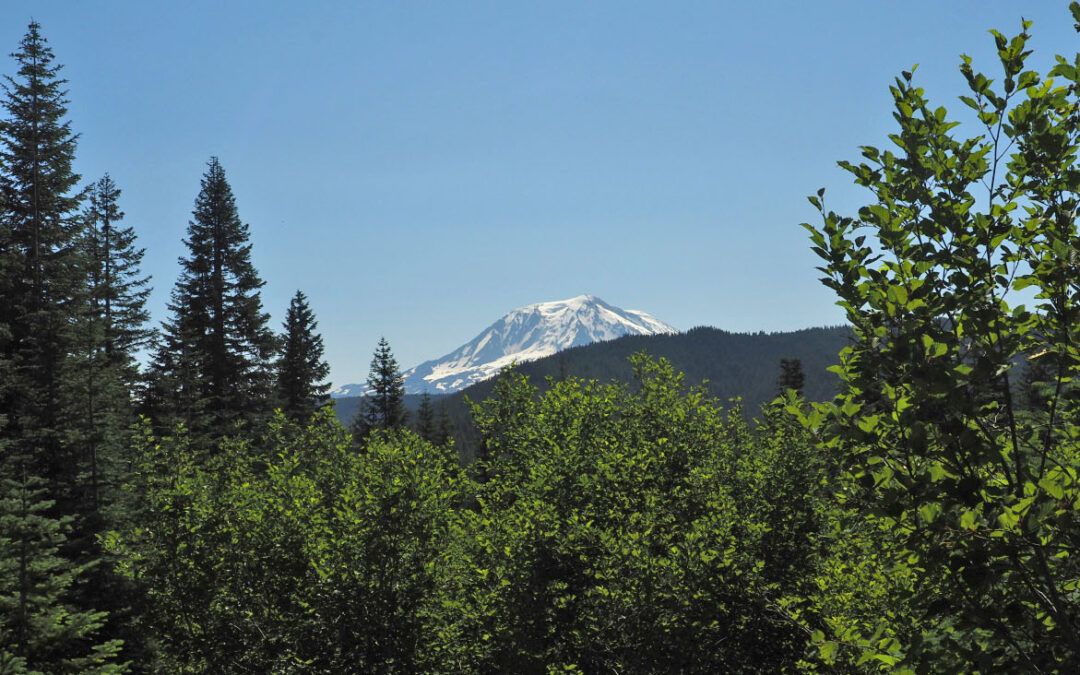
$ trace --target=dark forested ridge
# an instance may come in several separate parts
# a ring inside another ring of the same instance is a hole
[[[633,372],[629,357],[639,352],[666,359],[693,384],[704,384],[711,395],[721,400],[740,397],[747,410],[757,410],[761,404],[776,397],[782,358],[799,358],[806,377],[804,395],[809,400],[827,400],[835,393],[836,376],[826,370],[838,363],[838,353],[851,339],[851,330],[840,326],[811,328],[787,332],[734,333],[711,327],[697,327],[680,334],[624,337],[620,339],[572,348],[546,358],[516,366],[516,370],[540,387],[547,378],[559,379],[568,375],[587,380],[630,382]],[[493,382],[487,381],[473,386],[459,393],[475,401],[483,400],[492,390]]]

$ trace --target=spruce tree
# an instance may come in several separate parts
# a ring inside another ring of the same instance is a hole
[[[87,288],[75,328],[73,376],[66,382],[71,414],[65,422],[74,441],[82,443],[87,477],[83,484],[88,500],[96,510],[102,506],[102,487],[116,479],[115,472],[125,453],[129,426],[134,421],[131,394],[138,381],[137,352],[147,345],[152,333],[146,326],[149,316],[145,306],[149,279],[141,274],[140,265],[144,251],[136,247],[133,228],[118,226],[124,215],[118,206],[120,191],[107,175],[91,186],[83,216],[82,255],[87,277]]]
[[[797,358],[790,359],[780,359],[781,372],[777,379],[777,387],[778,395],[782,396],[789,389],[793,389],[800,397],[803,393],[805,378],[802,368],[801,360]]]
[[[291,301],[284,324],[283,347],[278,369],[278,396],[281,407],[286,416],[298,423],[307,423],[318,408],[325,406],[329,401],[328,393],[331,385],[325,381],[329,374],[329,366],[323,358],[324,348],[322,336],[314,331],[318,326],[305,295],[299,289]]]
[[[76,302],[83,290],[85,277],[77,241],[81,226],[77,219],[80,196],[75,188],[80,177],[71,170],[77,140],[68,122],[63,78],[37,23],[31,23],[13,57],[18,67],[16,77],[5,77],[3,106],[6,116],[0,122],[0,205],[0,322],[9,328],[0,339],[0,357],[9,363],[8,377],[0,399],[0,412],[7,420],[0,435],[11,440],[6,451],[26,457],[31,473],[46,480],[48,489],[62,511],[71,510],[79,463],[58,422],[63,417],[62,388],[68,372]]]
[[[109,175],[105,174],[88,191],[88,205],[85,211],[87,253],[90,260],[92,303],[104,326],[104,350],[111,362],[125,369],[126,382],[134,384],[136,354],[149,344],[153,332],[147,325],[150,316],[145,303],[150,293],[149,277],[142,275],[140,266],[145,250],[136,246],[136,236],[133,228],[119,226],[125,214],[119,209],[118,202],[121,192]]]
[[[88,570],[104,570],[94,536],[100,529],[93,431],[80,422],[88,408],[97,417],[106,399],[117,401],[128,397],[123,382],[101,377],[87,387],[87,372],[96,372],[95,358],[103,336],[92,316],[92,264],[79,211],[82,195],[75,189],[80,177],[72,171],[76,141],[66,117],[65,83],[37,23],[32,23],[13,56],[18,67],[15,77],[5,77],[3,107],[5,115],[0,121],[0,298],[0,527],[0,603],[14,603],[14,612],[0,629],[0,670],[21,668],[91,672],[107,670],[119,643],[114,639],[94,648],[92,636],[107,615],[102,611],[100,578],[88,580]]]
[[[215,156],[208,163],[185,241],[190,254],[180,260],[182,272],[174,288],[169,306],[172,318],[165,323],[163,338],[153,366],[160,379],[157,388],[167,399],[161,406],[166,423],[184,422],[190,430],[196,447],[207,448],[225,435],[234,433],[237,423],[250,423],[266,417],[270,407],[272,361],[277,341],[268,327],[269,316],[263,310],[259,291],[264,284],[252,264],[249,228],[238,216],[235,199],[220,162]]]
[[[64,385],[66,415],[63,422],[68,440],[80,454],[79,515],[66,549],[83,551],[80,558],[93,559],[104,556],[98,539],[103,533],[144,517],[140,506],[119,488],[129,477],[132,456],[130,428],[135,419],[132,393],[139,382],[138,353],[145,349],[154,332],[147,327],[149,316],[145,306],[149,279],[139,270],[144,251],[137,247],[133,227],[121,225],[124,215],[119,206],[120,190],[107,174],[89,187],[82,215],[83,230],[79,242],[86,278],[86,290],[77,306],[70,375]],[[131,584],[115,575],[111,563],[91,567],[77,586],[80,605],[110,612],[105,634],[124,637],[124,656],[138,659],[149,638],[131,614],[140,603]]]
[[[440,403],[440,407],[438,419],[435,428],[434,438],[432,439],[435,444],[441,446],[446,445],[453,440],[454,425],[449,414],[445,400]]]
[[[417,418],[416,431],[421,437],[430,442],[435,442],[437,431],[435,413],[430,394],[427,391],[423,392],[417,413]]]
[[[53,501],[47,498],[48,487],[45,481],[30,474],[26,462],[8,457],[0,465],[0,562],[0,673],[39,672],[120,673],[128,669],[116,663],[122,641],[97,637],[106,617],[106,612],[81,609],[71,602],[73,587],[90,568],[91,564],[75,564],[61,555],[72,518],[51,516]]]
[[[371,363],[368,380],[368,390],[363,399],[361,411],[354,426],[354,432],[358,439],[365,438],[374,431],[386,431],[405,427],[407,420],[407,412],[404,406],[404,388],[403,379],[387,340],[383,337],[379,341]]]

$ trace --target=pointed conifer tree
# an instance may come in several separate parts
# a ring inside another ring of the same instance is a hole
[[[26,462],[6,457],[0,473],[0,673],[36,672],[59,673],[119,673],[128,671],[125,666],[117,663],[122,641],[98,637],[106,616],[105,612],[82,609],[71,603],[72,588],[87,572],[89,565],[73,563],[61,555],[72,518],[52,516],[53,501],[47,498],[48,487],[45,481],[30,474]]]
[[[792,389],[801,396],[803,392],[805,382],[805,378],[800,358],[785,359],[780,360],[781,372],[777,379],[777,387],[778,395],[783,396],[788,389]]]
[[[104,329],[104,350],[111,362],[124,368],[127,382],[133,384],[136,354],[149,344],[153,331],[148,327],[149,313],[145,305],[150,292],[149,277],[141,274],[141,263],[146,249],[136,247],[136,236],[133,227],[119,225],[124,216],[118,204],[121,191],[109,175],[105,175],[92,185],[88,193],[88,205],[85,211],[87,252],[94,309],[101,318]]]
[[[430,442],[434,442],[436,438],[437,430],[434,407],[432,403],[430,394],[426,391],[422,394],[417,413],[416,431],[421,437]]]
[[[223,436],[235,433],[235,425],[263,419],[269,412],[272,383],[271,363],[276,351],[276,339],[268,327],[269,315],[263,311],[259,292],[264,284],[252,264],[249,228],[238,216],[234,195],[216,156],[209,161],[185,240],[189,255],[180,260],[182,271],[170,298],[171,319],[165,323],[163,339],[153,366],[164,382],[157,385],[170,399],[162,406],[169,422],[183,422],[189,427],[195,447],[206,449]]]
[[[329,403],[330,384],[325,381],[329,374],[329,366],[323,358],[324,348],[322,336],[316,331],[318,324],[304,294],[298,290],[290,303],[284,324],[285,332],[283,337],[282,352],[278,366],[278,396],[281,407],[286,416],[298,423],[306,423],[318,409]]]
[[[449,414],[447,406],[445,401],[440,402],[438,419],[435,425],[435,432],[432,441],[437,445],[443,446],[448,444],[453,440],[454,424]]]
[[[103,569],[94,538],[99,523],[83,431],[74,423],[85,400],[76,394],[86,361],[99,342],[87,328],[90,265],[84,241],[84,222],[79,213],[82,195],[76,188],[79,178],[72,169],[77,138],[67,120],[65,81],[38,24],[32,22],[13,57],[18,67],[14,76],[5,78],[0,125],[0,385],[0,530],[0,599],[18,604],[11,634],[0,639],[0,660],[11,659],[0,669],[24,667],[52,672],[99,672],[110,667],[82,657],[105,614],[100,611],[100,586],[85,577],[89,569]]]
[[[9,328],[0,339],[0,358],[9,361],[8,378],[0,399],[0,414],[7,418],[0,436],[9,439],[8,452],[25,456],[31,473],[45,480],[50,495],[63,511],[72,510],[78,464],[59,422],[64,416],[61,394],[69,363],[74,313],[85,279],[77,242],[81,226],[77,219],[80,196],[75,187],[80,177],[71,170],[77,141],[66,118],[66,93],[60,69],[37,24],[32,22],[13,57],[17,66],[16,76],[5,78],[2,105],[5,115],[0,121],[0,293],[0,322]]]
[[[72,424],[82,402],[74,393],[89,349],[85,349],[89,266],[79,211],[82,195],[76,188],[79,178],[72,169],[77,138],[67,119],[65,82],[37,23],[31,23],[14,56],[17,67],[14,77],[5,77],[0,124],[0,441],[0,600],[0,615],[9,620],[0,631],[0,671],[106,672],[118,642],[110,639],[95,647],[93,636],[106,616],[97,602],[98,587],[86,578],[87,570],[102,568],[93,537],[97,527],[96,506],[87,483],[89,473],[83,433]],[[7,611],[13,601],[14,615]]]
[[[387,340],[383,337],[379,341],[371,363],[368,380],[368,391],[363,398],[361,411],[354,426],[354,435],[359,439],[364,439],[374,431],[386,431],[405,427],[407,420],[407,412],[404,406],[404,388],[403,379]]]
[[[70,416],[65,422],[72,440],[82,445],[86,477],[81,481],[87,499],[95,510],[103,506],[102,488],[119,483],[116,471],[122,463],[127,445],[128,428],[134,420],[131,393],[138,380],[137,353],[147,345],[152,333],[147,326],[149,316],[145,304],[149,293],[148,278],[141,274],[140,265],[144,250],[136,247],[133,228],[119,226],[124,215],[118,206],[120,191],[107,174],[89,188],[87,205],[83,212],[82,257],[85,266],[87,288],[76,325],[72,375],[67,382],[67,394],[70,401]]]

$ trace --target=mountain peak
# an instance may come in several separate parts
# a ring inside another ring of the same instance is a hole
[[[555,301],[548,303],[538,303],[541,304],[557,304],[574,305],[597,304],[595,303],[606,304],[601,300],[592,294],[582,294],[566,300],[560,301]]]
[[[467,343],[441,358],[426,362],[404,372],[406,393],[451,393],[495,375],[503,368],[513,363],[530,361],[554,354],[567,348],[615,339],[627,335],[647,335],[679,332],[673,327],[642,311],[619,309],[590,294],[584,294],[569,299],[536,303],[515,309],[505,315]],[[366,385],[348,385],[334,392],[338,396],[358,395],[366,389]]]

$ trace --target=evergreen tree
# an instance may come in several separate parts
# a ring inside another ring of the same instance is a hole
[[[284,325],[283,351],[279,362],[278,383],[278,395],[283,412],[293,421],[303,424],[309,420],[317,409],[328,404],[330,384],[325,382],[329,374],[329,366],[323,358],[324,348],[322,336],[314,331],[318,325],[303,293],[298,289],[290,304]]]
[[[558,374],[556,378],[556,382],[561,382],[566,380],[568,376],[568,370],[566,356],[565,352],[559,352],[557,356],[558,362]]]
[[[64,550],[76,554],[75,560],[96,560],[104,556],[99,537],[129,521],[140,521],[145,515],[139,502],[126,497],[119,487],[127,480],[132,458],[130,427],[135,419],[132,393],[139,382],[138,352],[146,347],[154,332],[147,327],[149,316],[145,306],[149,279],[139,271],[144,251],[136,246],[134,229],[120,224],[124,216],[118,205],[120,191],[108,174],[90,186],[82,216],[82,233],[78,243],[87,285],[76,306],[69,374],[63,386],[65,437],[79,458],[78,515]],[[110,612],[103,634],[124,639],[124,658],[141,659],[149,638],[131,614],[140,603],[130,582],[116,576],[110,560],[90,567],[71,598],[81,606]]]
[[[781,372],[777,379],[777,387],[778,395],[782,395],[789,389],[794,389],[797,394],[801,396],[803,392],[805,381],[801,360],[797,358],[781,359]]]
[[[277,341],[268,327],[269,316],[262,309],[259,289],[264,285],[252,263],[248,228],[238,217],[235,199],[220,162],[215,156],[208,163],[185,241],[190,255],[180,261],[183,270],[174,288],[169,306],[172,316],[164,327],[164,335],[153,365],[159,379],[155,387],[167,399],[161,403],[166,424],[185,422],[197,447],[205,448],[232,431],[237,423],[251,423],[269,415],[271,386],[271,363]]]
[[[163,333],[159,330],[155,334],[150,347],[151,358],[147,365],[136,391],[136,410],[138,415],[148,419],[155,434],[166,437],[181,419],[178,410],[181,398],[178,392],[170,388],[173,383],[173,374],[177,372],[177,361],[172,353],[168,351]]]
[[[18,67],[15,77],[5,78],[3,107],[6,115],[0,124],[0,318],[0,520],[0,597],[15,604],[17,611],[1,631],[11,629],[0,641],[0,671],[29,669],[99,672],[113,668],[109,664],[119,642],[113,638],[94,648],[92,636],[105,618],[103,598],[114,594],[102,585],[101,553],[93,536],[101,532],[98,449],[106,436],[127,424],[111,415],[128,400],[127,379],[105,373],[105,325],[94,308],[105,285],[85,231],[89,221],[78,213],[82,195],[74,189],[80,178],[72,170],[76,141],[68,123],[63,79],[37,23],[31,23],[14,56]]]
[[[18,68],[16,77],[5,77],[3,108],[7,115],[0,123],[0,205],[0,323],[9,327],[0,344],[0,357],[9,363],[8,378],[0,399],[0,413],[8,419],[0,435],[9,439],[8,452],[25,456],[31,473],[47,481],[48,490],[62,512],[71,509],[78,464],[58,422],[63,416],[61,392],[67,369],[75,307],[85,279],[77,245],[79,195],[74,189],[80,177],[72,171],[76,140],[66,116],[65,82],[37,23],[31,23],[14,56]]]
[[[407,419],[407,412],[404,406],[404,391],[403,378],[387,341],[384,336],[379,341],[371,363],[368,380],[368,391],[363,400],[363,406],[354,428],[357,438],[366,438],[372,431],[399,429],[405,426]]]
[[[147,325],[150,316],[145,303],[150,293],[149,277],[142,275],[140,269],[145,250],[135,246],[136,236],[132,227],[120,227],[119,222],[125,217],[118,205],[120,190],[107,173],[90,188],[88,195],[89,204],[85,211],[87,252],[90,263],[92,305],[104,326],[104,350],[112,363],[125,369],[126,382],[133,386],[136,374],[135,360],[138,352],[148,346],[153,334]]]
[[[69,416],[65,421],[72,442],[81,446],[87,478],[81,482],[89,505],[95,511],[102,507],[102,488],[114,475],[127,445],[128,428],[134,420],[131,393],[138,380],[137,352],[146,346],[152,333],[146,326],[149,316],[145,306],[149,279],[140,273],[140,264],[145,251],[136,247],[133,228],[117,226],[124,215],[117,206],[120,191],[107,174],[90,188],[88,204],[83,213],[82,259],[85,267],[87,287],[75,327],[73,375],[66,383],[65,391],[69,402]]]
[[[452,441],[454,426],[450,416],[448,410],[445,400],[440,403],[439,415],[435,427],[435,433],[432,442],[440,446],[446,445]]]
[[[0,562],[0,673],[37,672],[122,673],[128,669],[116,663],[121,641],[96,638],[106,616],[105,612],[80,610],[70,602],[73,586],[91,568],[89,564],[76,565],[60,555],[72,518],[49,515],[54,502],[45,497],[48,490],[45,481],[30,474],[25,462],[9,458],[0,465]]]
[[[438,430],[436,424],[435,412],[431,401],[431,397],[429,393],[425,391],[422,395],[419,407],[417,411],[417,416],[416,431],[423,439],[431,442],[435,442],[435,438]]]
[[[91,672],[107,669],[118,641],[106,639],[94,658],[85,656],[105,616],[103,597],[117,595],[101,583],[106,570],[95,537],[102,529],[100,494],[103,474],[98,452],[108,440],[117,450],[128,419],[115,414],[126,410],[131,379],[120,374],[134,372],[134,361],[117,359],[111,371],[105,352],[107,328],[98,303],[110,303],[115,279],[137,281],[138,253],[133,269],[117,257],[101,269],[94,218],[79,215],[82,194],[75,189],[80,177],[72,171],[76,141],[66,117],[65,83],[37,23],[31,23],[14,56],[19,70],[5,80],[4,119],[0,120],[0,314],[0,423],[0,502],[1,536],[17,547],[0,553],[0,595],[18,604],[10,640],[4,638],[7,663],[0,667]],[[123,255],[130,239],[108,235],[109,246]],[[105,218],[118,220],[113,187],[107,187],[114,207]],[[127,322],[145,321],[145,312]],[[121,345],[115,355],[131,354]]]

